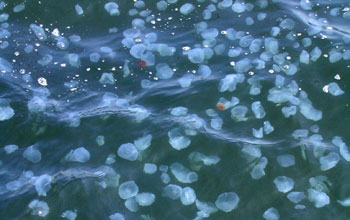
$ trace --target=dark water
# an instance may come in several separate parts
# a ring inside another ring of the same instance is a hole
[[[341,0],[299,1],[294,0],[254,1],[236,0],[233,7],[230,1],[188,1],[194,9],[186,16],[181,8],[185,1],[138,1],[116,1],[118,8],[112,17],[105,8],[107,1],[1,1],[0,4],[0,131],[0,219],[64,219],[68,212],[70,219],[124,219],[112,214],[119,213],[126,219],[321,219],[349,219],[350,193],[348,173],[350,158],[347,144],[349,140],[349,69],[350,65],[349,2]],[[139,191],[122,199],[120,185],[134,180]],[[180,194],[171,200],[168,191],[169,185],[180,189]],[[131,46],[145,44],[140,56],[133,54]],[[246,107],[247,113],[241,117],[232,115],[238,107]],[[159,77],[162,64],[169,71],[173,73],[166,77]],[[121,151],[125,143],[133,143],[124,159]],[[158,169],[150,175],[143,170],[150,163]],[[150,144],[133,142],[141,137],[152,137]],[[222,192],[235,196],[226,198],[226,210],[222,205]],[[262,109],[253,112],[252,103],[261,103]],[[204,37],[205,29],[213,31],[215,37]],[[186,107],[183,113],[175,114],[174,107]],[[232,48],[239,48],[243,51],[236,56],[232,55]],[[231,77],[241,79],[225,88]],[[199,47],[193,62],[190,52]],[[79,15],[75,8],[78,3],[84,12]],[[98,53],[100,57],[96,63],[90,55]],[[141,196],[146,194],[149,204],[142,203]],[[42,30],[45,35],[41,40],[35,33]],[[111,80],[103,81],[102,73],[107,73]],[[290,117],[282,111],[295,109]],[[211,74],[203,73],[200,68],[210,69]],[[206,22],[207,28],[200,29],[200,22]],[[239,102],[229,103],[234,95]],[[18,11],[18,5],[25,5],[24,10]],[[269,122],[274,129],[271,133],[268,128]],[[186,170],[176,169],[180,163]],[[252,47],[253,38],[258,46]],[[227,28],[234,28],[233,35]],[[199,202],[206,202],[206,209]],[[161,4],[168,5],[163,11]],[[316,47],[321,53],[315,55]],[[285,81],[276,83],[276,78]],[[293,199],[297,194],[301,199]]]

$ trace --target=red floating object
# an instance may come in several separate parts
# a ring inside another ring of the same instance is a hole
[[[225,110],[226,108],[226,106],[222,103],[217,103],[217,108],[221,111]]]
[[[138,63],[139,67],[143,67],[147,66],[147,62],[143,60],[142,60],[138,61]]]

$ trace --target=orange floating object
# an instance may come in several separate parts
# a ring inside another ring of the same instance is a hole
[[[142,60],[138,61],[138,63],[139,67],[143,67],[147,66],[147,62],[143,60]]]
[[[217,108],[221,111],[222,111],[226,109],[226,106],[222,103],[218,102],[220,103],[217,103]]]

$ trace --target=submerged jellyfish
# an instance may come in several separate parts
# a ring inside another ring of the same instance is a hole
[[[217,106],[218,110],[222,111],[226,109],[226,106],[222,103],[217,103]]]
[[[144,67],[147,66],[147,62],[143,60],[139,60],[138,63],[139,68],[140,67]]]
[[[46,198],[48,203],[35,199],[28,204],[31,214],[46,217],[50,208],[70,200],[73,205],[84,188],[87,207],[95,207],[96,218],[123,219],[156,219],[146,213],[151,209],[159,219],[230,219],[236,213],[243,219],[251,218],[250,213],[244,212],[248,199],[257,208],[253,214],[269,220],[286,219],[296,216],[304,217],[306,207],[311,218],[319,218],[314,210],[324,208],[323,216],[331,213],[337,201],[340,205],[349,206],[344,167],[350,160],[348,139],[338,136],[348,130],[346,113],[348,109],[346,79],[347,63],[350,59],[348,23],[350,13],[345,1],[328,2],[303,0],[282,1],[278,0],[202,0],[183,2],[177,0],[129,1],[113,0],[93,3],[71,2],[61,7],[52,2],[49,7],[43,3],[8,4],[0,0],[0,125],[4,136],[0,165],[3,169],[12,171],[5,175],[6,183],[0,190],[10,204],[33,188],[41,199]],[[81,207],[67,207],[49,214],[51,218],[61,218],[74,219],[87,212]],[[32,11],[35,7],[57,18],[53,23]],[[108,192],[102,200],[91,199],[97,189]],[[242,196],[242,201],[238,195],[256,195],[256,201]],[[338,187],[344,195],[333,194],[334,187]],[[57,189],[62,197],[52,200]],[[286,212],[283,208],[291,205],[295,208]],[[305,176],[319,173],[323,175],[310,178]],[[109,207],[108,212],[101,212],[100,207]],[[278,208],[274,202],[277,197],[281,204]],[[340,219],[347,218],[344,213],[338,213]],[[210,191],[202,190],[203,182]],[[70,148],[74,144],[87,147]],[[44,167],[51,173],[42,173]],[[118,194],[121,200],[114,202]],[[119,178],[124,181],[119,187]],[[302,169],[306,163],[309,169]],[[265,190],[258,190],[263,185]]]

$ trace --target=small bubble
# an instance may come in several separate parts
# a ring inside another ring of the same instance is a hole
[[[47,86],[47,80],[43,77],[39,77],[41,78],[37,78],[39,79],[37,80],[39,84],[43,86]]]
[[[329,86],[327,85],[325,86],[324,86],[322,90],[324,91],[322,92],[328,93],[329,91],[328,92]]]

